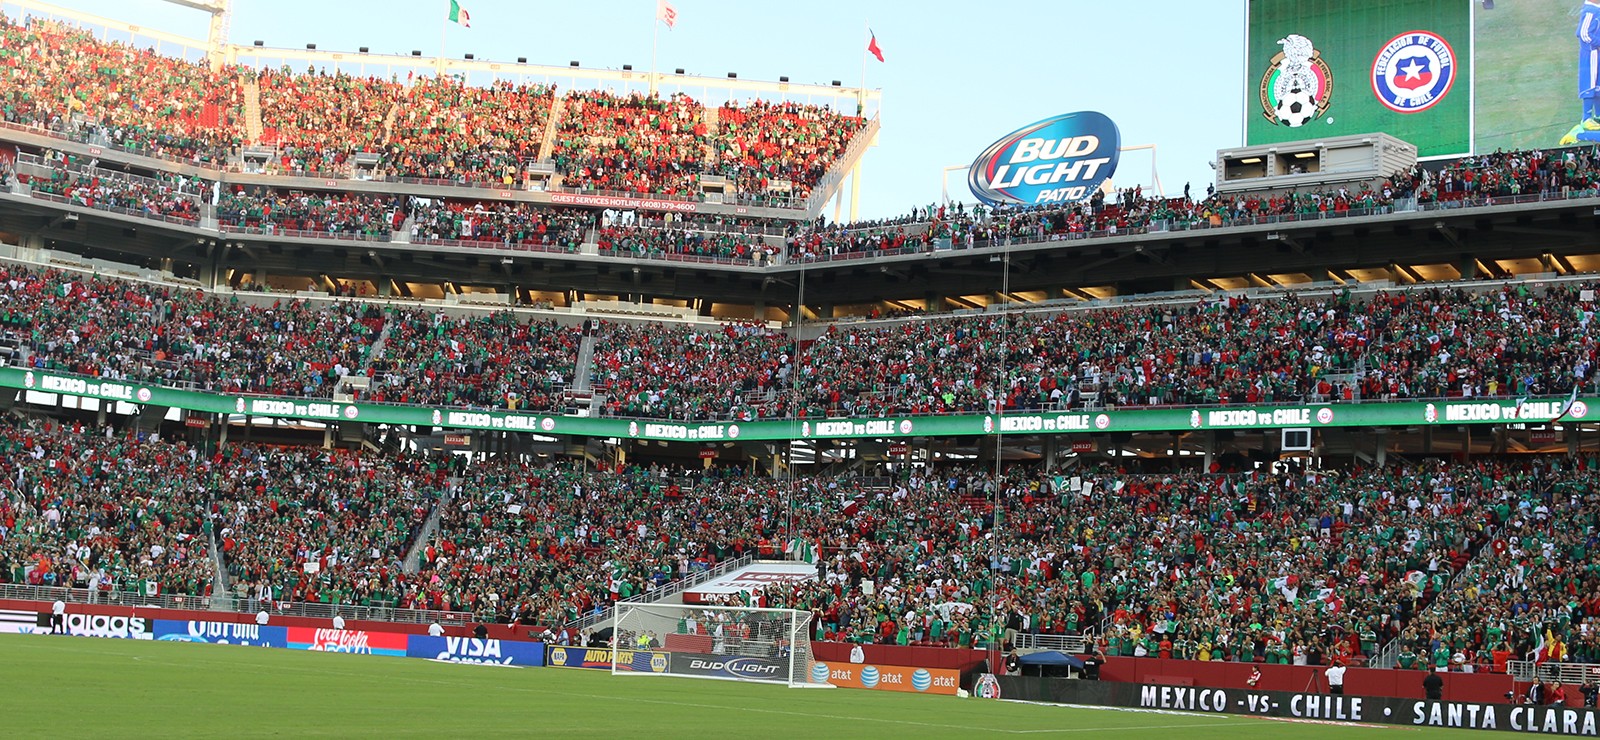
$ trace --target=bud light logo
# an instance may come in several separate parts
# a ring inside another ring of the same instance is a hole
[[[870,665],[863,668],[860,673],[860,682],[866,688],[870,689],[875,688],[879,681],[880,676],[879,671],[876,667]]]
[[[915,690],[921,692],[927,691],[931,687],[932,681],[932,676],[926,669],[916,669],[912,675],[912,685]]]
[[[1035,205],[1078,202],[1087,198],[1114,173],[1119,160],[1120,134],[1114,122],[1100,112],[1083,111],[1044,119],[1009,134],[988,147],[974,162],[969,171],[969,187],[979,199],[991,205]]]
[[[825,663],[819,662],[813,664],[811,670],[811,678],[814,683],[827,683],[830,675],[830,667]]]

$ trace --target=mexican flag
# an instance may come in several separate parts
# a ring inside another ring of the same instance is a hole
[[[470,14],[455,0],[451,0],[448,18],[449,21],[457,23],[463,27],[470,28]]]
[[[785,553],[796,560],[815,564],[818,558],[817,548],[812,544],[801,538],[793,538],[785,545]]]

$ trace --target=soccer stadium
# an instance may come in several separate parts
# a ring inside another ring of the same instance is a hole
[[[1195,61],[1222,103],[1184,113],[1193,130],[1145,121],[1161,102],[1113,88],[1142,67],[1039,76],[1062,90],[947,117],[963,79],[888,69],[956,54],[903,16],[981,9],[873,7],[878,27],[829,18],[776,39],[785,12],[689,0],[633,0],[637,66],[596,30],[621,3],[563,8],[514,61],[468,50],[545,12],[495,0],[399,3],[440,46],[317,48],[349,9],[238,0],[6,1],[0,2],[0,687],[6,733],[19,737],[247,735],[862,736],[1120,733],[1133,737],[1462,736],[1481,730],[1595,737],[1600,728],[1600,417],[1600,117],[1600,0],[1229,0],[1231,35],[1179,42],[1180,16],[1099,29],[1116,43],[1188,43],[1228,62]],[[738,73],[761,45],[819,80]],[[818,64],[797,40],[836,26],[842,57]],[[266,12],[305,15],[272,44],[256,39]],[[565,59],[568,48],[592,48],[601,65]]]

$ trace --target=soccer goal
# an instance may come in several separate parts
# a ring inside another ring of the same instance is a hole
[[[653,603],[617,605],[612,626],[615,649],[612,654],[612,672],[616,675],[665,675],[784,684],[793,687],[832,686],[811,681],[812,659],[809,628],[812,614],[808,611]]]

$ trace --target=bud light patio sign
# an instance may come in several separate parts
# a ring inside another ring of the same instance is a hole
[[[1042,205],[1079,202],[1087,198],[1114,173],[1119,160],[1120,134],[1114,122],[1100,112],[1084,111],[1055,116],[1036,122],[1011,133],[992,144],[975,160],[969,171],[969,187],[980,200],[991,205]]]

